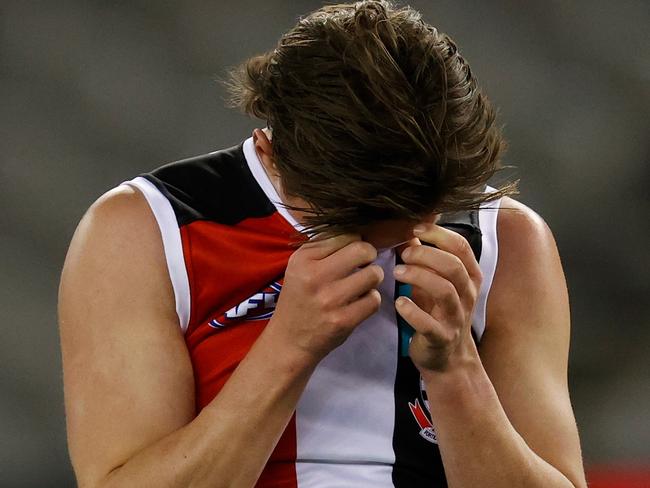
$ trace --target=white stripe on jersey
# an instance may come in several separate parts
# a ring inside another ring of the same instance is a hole
[[[398,351],[398,332],[394,302],[394,290],[395,282],[391,272],[395,262],[395,250],[388,250],[379,254],[375,263],[384,269],[385,278],[379,289],[382,299],[380,310],[358,326],[344,344],[330,353],[317,367],[299,401],[296,412],[297,456],[296,472],[299,486],[314,486],[305,480],[315,478],[314,470],[321,471],[324,465],[300,461],[327,461],[331,463],[356,463],[369,483],[358,486],[392,487],[391,471],[372,463],[392,465],[395,459],[392,443],[395,413],[394,400],[394,383],[396,374]]]
[[[501,201],[501,199],[482,205],[479,214],[479,222],[482,235],[482,248],[479,263],[483,279],[475,307],[472,326],[476,335],[478,341],[480,341],[486,326],[486,311],[488,296],[492,283],[496,268],[498,256],[497,223],[497,217]],[[494,191],[494,188],[488,187],[487,192]]]
[[[298,487],[321,488],[372,488],[393,487],[392,480],[392,466],[377,464],[338,464],[316,463],[296,462],[296,468],[298,475]]]
[[[161,234],[169,274],[175,296],[176,310],[183,333],[187,331],[189,322],[191,301],[188,275],[186,269],[180,232],[175,214],[170,202],[158,189],[153,183],[142,177],[137,177],[132,180],[124,182],[121,184],[134,187],[141,191],[148,203],[157,221]]]

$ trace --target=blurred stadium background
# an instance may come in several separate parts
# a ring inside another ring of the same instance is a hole
[[[321,6],[321,2],[301,0],[180,1],[0,0],[0,310],[2,314],[0,345],[0,487],[74,487],[66,446],[60,358],[56,320],[56,295],[59,275],[69,240],[84,211],[99,195],[124,180],[166,162],[236,144],[247,136],[256,123],[224,107],[224,89],[214,81],[230,66],[248,56],[272,48],[278,37],[302,14]],[[650,289],[649,226],[650,140],[647,133],[650,116],[650,4],[644,0],[549,0],[429,1],[412,1],[428,22],[453,36],[500,113],[510,145],[505,162],[516,166],[521,182],[521,200],[535,208],[554,230],[563,259],[572,298],[573,325],[570,382],[587,467],[595,473],[593,486],[650,486],[638,473],[650,466]]]

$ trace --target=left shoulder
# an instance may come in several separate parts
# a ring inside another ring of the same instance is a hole
[[[549,227],[542,217],[528,206],[509,197],[503,197],[497,219],[497,232],[499,244],[499,249],[504,251],[510,256],[529,257],[540,256],[540,252],[544,254],[557,254],[554,237]]]
[[[488,313],[492,323],[497,322],[506,323],[517,314],[517,310],[528,314],[532,311],[528,305],[538,309],[542,306],[546,307],[552,304],[555,310],[569,309],[564,275],[553,233],[543,218],[527,206],[511,198],[506,197],[502,200],[497,220],[498,256],[497,266],[488,304]]]

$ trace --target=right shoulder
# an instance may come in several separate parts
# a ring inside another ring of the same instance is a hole
[[[120,185],[102,195],[91,205],[82,218],[71,241],[62,272],[61,291],[62,298],[68,298],[67,289],[74,291],[72,302],[76,303],[83,296],[90,298],[97,296],[112,297],[116,300],[123,300],[126,294],[138,291],[143,301],[156,301],[161,312],[175,314],[174,297],[166,266],[165,255],[159,228],[148,202],[140,191],[128,185]]]
[[[97,231],[108,226],[120,228],[126,231],[133,230],[138,227],[145,226],[140,229],[146,233],[148,230],[155,229],[155,225],[151,226],[146,224],[154,224],[153,216],[145,197],[141,191],[130,185],[122,184],[105,193],[95,200],[85,213],[81,220],[76,233],[87,229]],[[119,235],[113,234],[117,239]]]
[[[117,253],[127,260],[134,253],[142,253],[152,250],[154,255],[159,247],[160,235],[156,221],[148,202],[142,192],[134,187],[126,184],[122,184],[101,195],[87,210],[79,223],[72,240],[71,251],[77,245],[91,246],[85,251],[96,250],[110,254]],[[125,252],[130,248],[131,252]]]

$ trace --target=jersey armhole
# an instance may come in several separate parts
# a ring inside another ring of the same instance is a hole
[[[145,178],[137,177],[131,180],[123,182],[122,185],[127,185],[138,189],[144,196],[157,222],[161,235],[168,271],[175,297],[175,306],[181,329],[184,335],[188,327],[191,307],[189,281],[183,253],[183,248],[180,230],[176,216],[170,202],[159,190],[155,185]]]
[[[473,329],[479,342],[484,332],[486,325],[486,314],[488,297],[495,273],[498,257],[497,220],[501,199],[498,199],[481,205],[479,212],[479,223],[482,236],[482,247],[479,264],[483,278],[475,307],[473,321]]]

